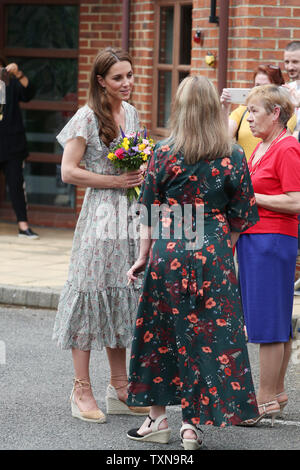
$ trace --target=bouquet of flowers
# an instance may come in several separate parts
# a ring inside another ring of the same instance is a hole
[[[111,148],[107,156],[114,165],[118,168],[131,171],[140,169],[145,171],[147,166],[147,160],[151,157],[153,150],[155,144],[151,137],[147,137],[147,130],[145,129],[129,135],[125,135],[121,127],[121,138],[117,145]],[[130,200],[137,199],[140,193],[139,187],[135,187],[127,190],[127,195]]]

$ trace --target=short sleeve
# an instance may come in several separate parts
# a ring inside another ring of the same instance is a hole
[[[229,222],[230,228],[232,232],[244,232],[256,223],[259,219],[257,206],[256,204],[254,192],[245,155],[242,150],[233,150],[232,161],[233,167],[231,172],[230,179],[226,184],[226,189],[229,199],[227,206],[227,217]]]
[[[140,195],[138,201],[139,205],[140,221],[144,225],[152,226],[152,216],[154,215],[153,206],[161,204],[158,186],[158,171],[156,159],[157,158],[156,151],[156,146],[154,151],[149,161],[146,173],[145,180],[142,186]]]
[[[68,141],[75,138],[80,137],[84,138],[88,144],[89,139],[92,134],[93,130],[94,116],[92,110],[86,106],[85,107],[80,108],[56,137],[61,146],[64,147]]]
[[[289,192],[300,192],[300,144],[296,143],[297,144],[284,149],[284,152],[281,152],[277,162],[276,168],[278,176],[280,180],[282,190],[284,193]]]
[[[242,117],[247,108],[246,106],[239,106],[233,111],[232,111],[229,117],[229,118],[233,120],[239,125]]]

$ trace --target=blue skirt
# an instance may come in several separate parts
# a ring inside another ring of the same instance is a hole
[[[239,277],[243,309],[249,342],[258,343],[288,342],[292,335],[292,319],[294,288],[295,272],[298,241],[296,237],[278,234],[241,234],[237,244],[237,250],[239,270]]]

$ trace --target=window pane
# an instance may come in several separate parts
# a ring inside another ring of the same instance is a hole
[[[29,150],[31,152],[42,152],[47,153],[62,154],[62,148],[56,139],[56,136],[71,117],[71,113],[67,112],[50,111],[22,110]]]
[[[172,87],[172,75],[171,71],[160,71],[158,79],[158,115],[157,117],[158,127],[166,127],[170,114],[171,97]]]
[[[7,22],[6,47],[13,47],[40,48],[61,48],[78,49],[78,5],[34,5],[16,4],[6,6]]]
[[[179,63],[186,65],[191,63],[191,44],[192,22],[192,5],[185,5],[181,6],[180,27],[180,54]]]
[[[190,74],[189,71],[183,71],[179,72],[179,79],[178,84]]]
[[[29,79],[35,85],[36,93],[33,99],[54,101],[58,100],[77,101],[77,86],[78,64],[77,59],[57,59],[23,58],[10,57],[8,61],[17,63],[20,70],[22,70]]]
[[[62,182],[61,177],[61,165],[53,163],[37,162],[26,162],[24,170],[24,176],[27,200],[29,204],[54,205],[52,206],[68,207],[75,208],[75,187],[71,185]]]
[[[160,30],[159,53],[159,63],[170,64],[172,63],[173,45],[173,30],[174,14],[174,10],[173,6],[160,7]]]

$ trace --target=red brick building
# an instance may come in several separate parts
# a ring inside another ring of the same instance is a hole
[[[35,224],[62,227],[74,227],[85,190],[64,185],[60,179],[61,150],[55,142],[55,136],[78,107],[86,102],[89,73],[93,59],[98,50],[109,45],[125,47],[131,53],[134,63],[135,86],[131,101],[138,109],[141,121],[157,139],[166,134],[166,126],[170,110],[170,103],[180,80],[190,73],[200,73],[212,79],[220,92],[223,87],[252,87],[253,70],[259,64],[268,63],[283,66],[283,49],[289,41],[300,38],[300,0],[84,0],[50,0],[45,3],[40,0],[0,0],[0,52],[18,63],[37,85],[38,93],[34,100],[24,106],[24,116],[30,144],[30,154],[25,169],[30,221]],[[10,220],[14,219],[1,179],[0,202],[0,218]],[[206,56],[215,60],[212,66],[206,63]]]

